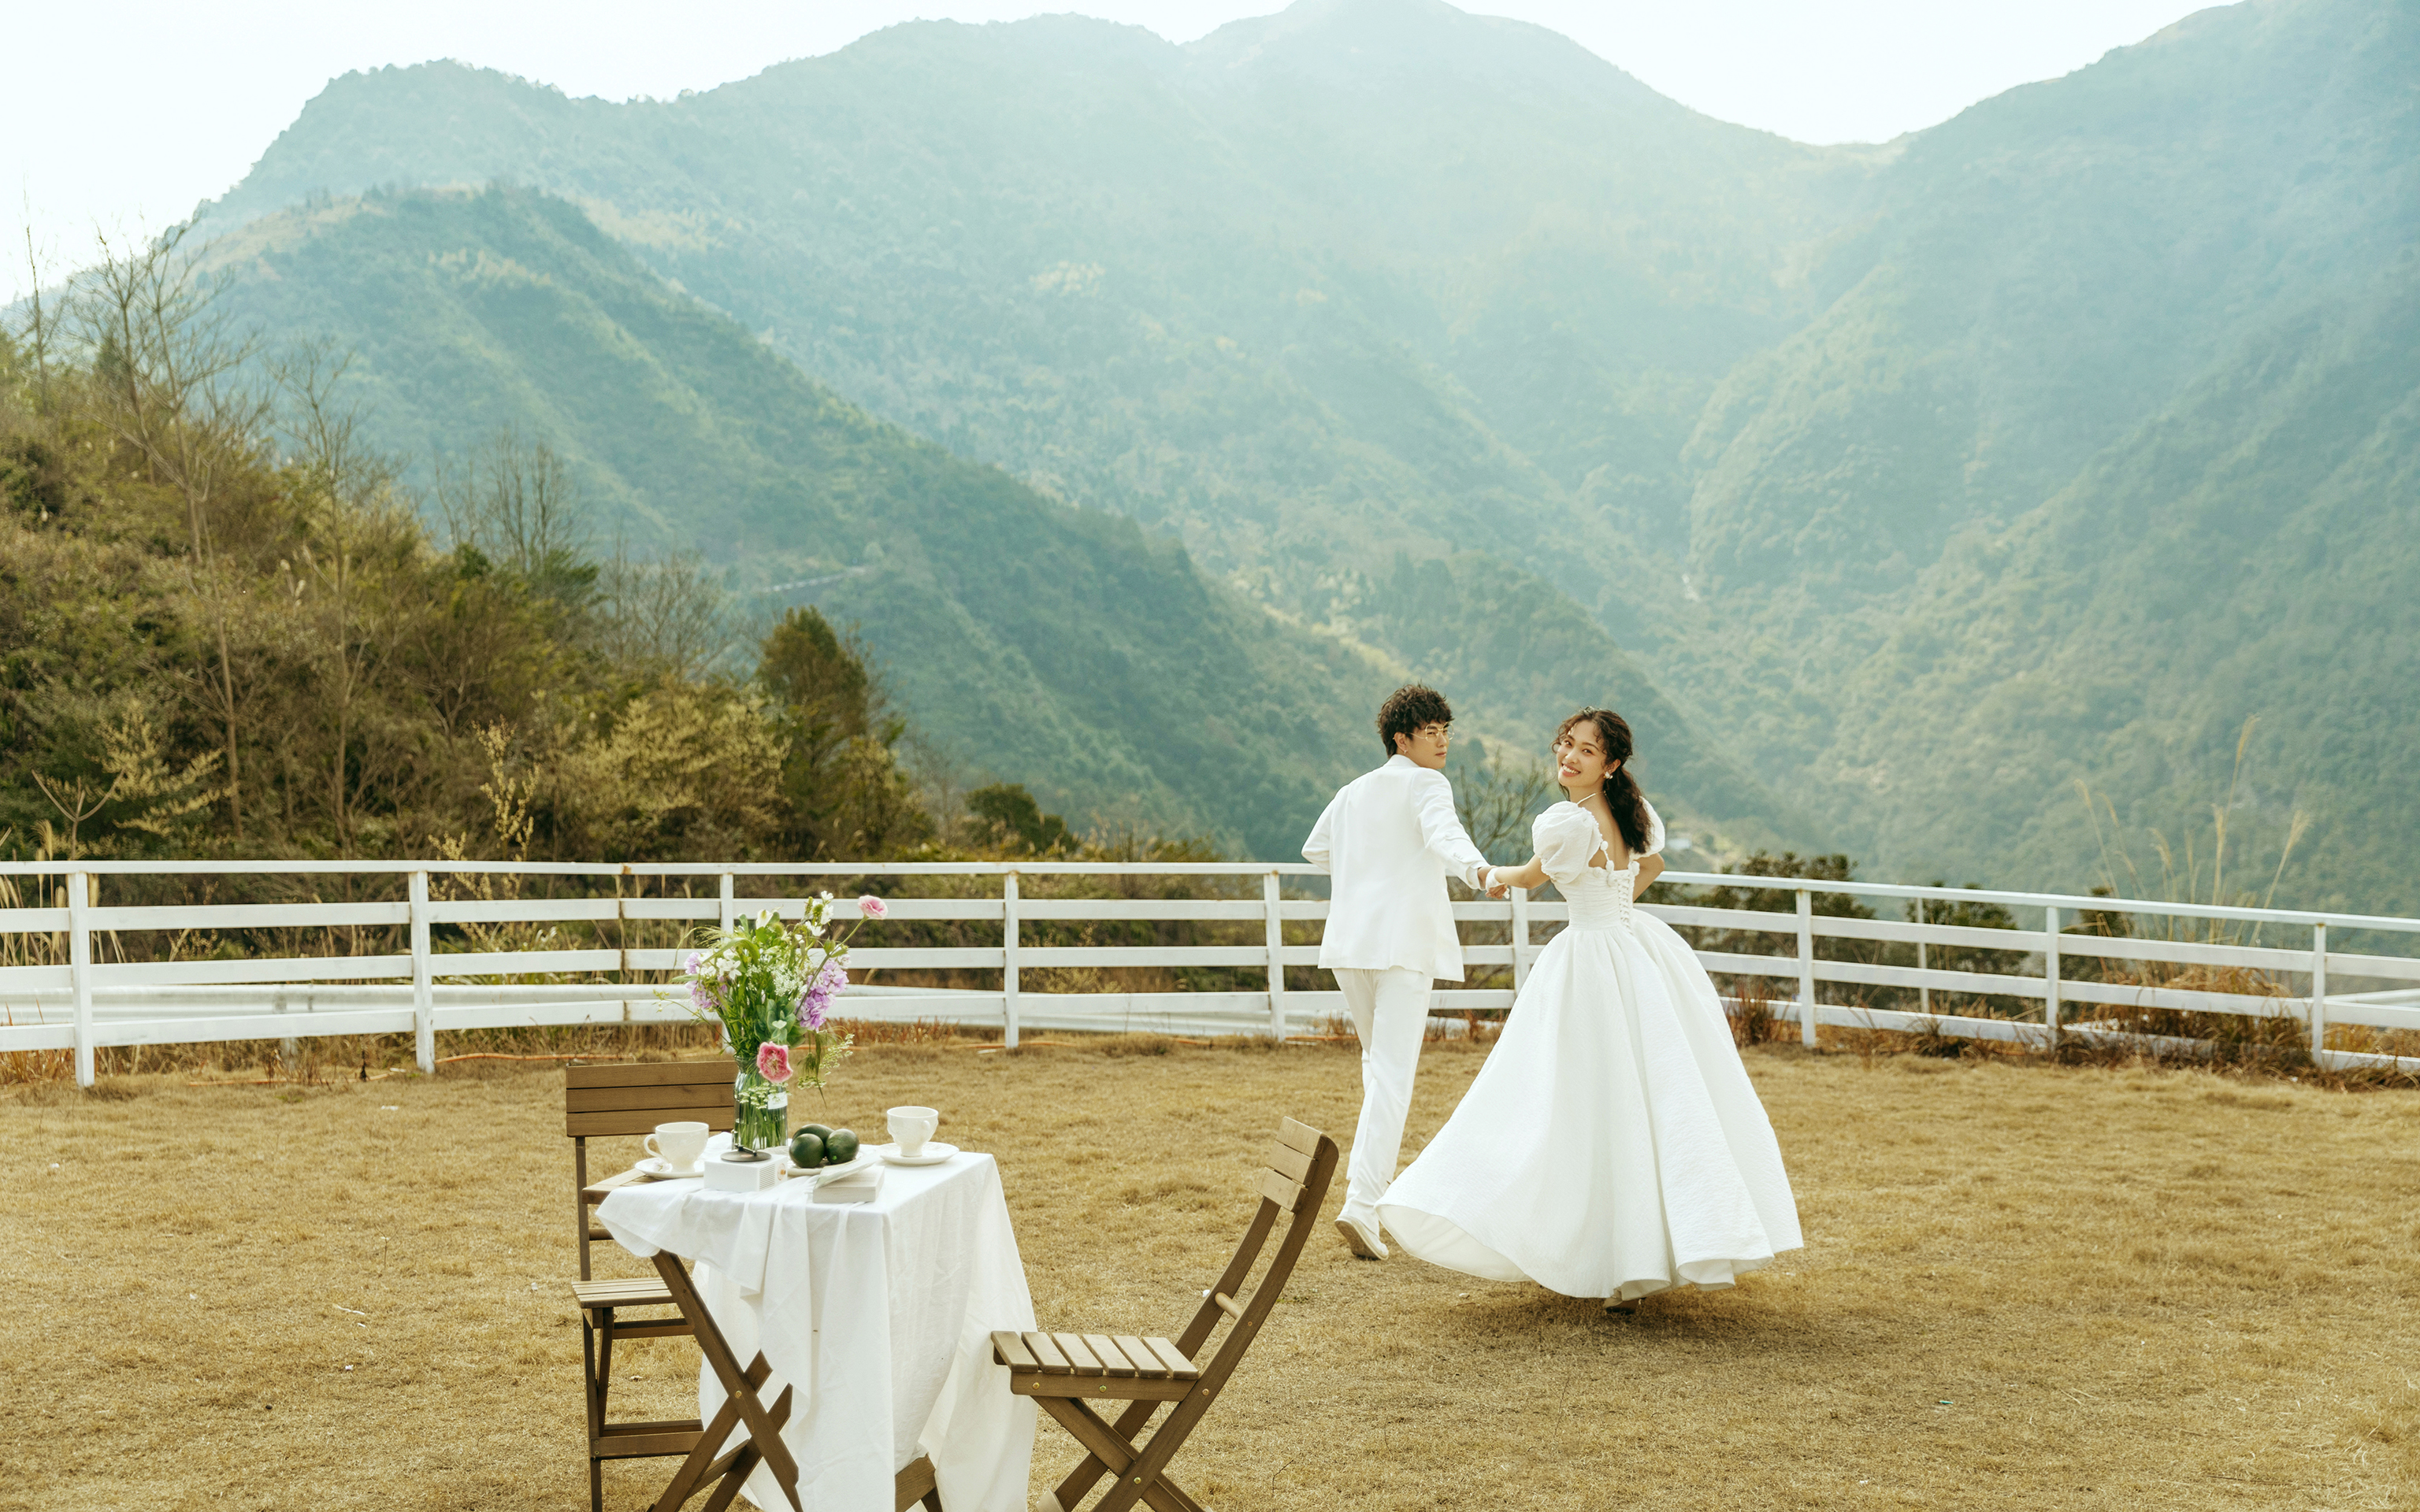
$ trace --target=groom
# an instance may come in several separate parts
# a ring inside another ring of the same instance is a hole
[[[1489,868],[1457,818],[1451,787],[1444,775],[1452,715],[1443,696],[1418,684],[1402,687],[1383,704],[1376,722],[1388,761],[1339,790],[1302,849],[1308,862],[1335,878],[1318,965],[1332,971],[1350,1009],[1362,1048],[1363,1103],[1350,1155],[1346,1201],[1337,1226],[1357,1257],[1386,1258],[1375,1206],[1394,1177],[1435,979],[1463,980],[1462,952],[1444,880],[1450,874],[1485,892]]]

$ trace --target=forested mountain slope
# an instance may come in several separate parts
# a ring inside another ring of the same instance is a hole
[[[460,450],[507,423],[560,449],[585,487],[596,534],[702,552],[743,595],[768,606],[813,600],[836,621],[859,623],[913,722],[979,780],[987,774],[1027,782],[1051,805],[1088,819],[1207,834],[1257,856],[1290,856],[1334,784],[1377,760],[1369,717],[1401,667],[1281,620],[1195,569],[1179,542],[1150,535],[1129,519],[1047,500],[996,469],[958,458],[842,402],[725,318],[667,288],[566,203],[527,191],[414,192],[327,204],[255,222],[211,253],[232,279],[229,314],[281,337],[328,338],[355,353],[348,381],[379,441],[411,460]],[[1750,817],[1772,803],[1691,737],[1677,716],[1660,722],[1650,757],[1669,767],[1682,812]],[[1595,640],[1575,700],[1622,685],[1653,694],[1590,625]]]
[[[1335,781],[1369,763],[1368,712],[1384,690],[1382,672],[1331,642],[1287,626],[1195,571],[1179,544],[1152,538],[1131,521],[1047,501],[995,469],[958,458],[847,406],[716,314],[671,293],[568,205],[523,191],[404,194],[261,222],[222,252],[241,275],[227,296],[238,316],[273,332],[329,335],[357,353],[352,380],[380,440],[407,454],[459,445],[509,422],[564,452],[598,511],[597,534],[661,527],[658,541],[698,548],[746,592],[793,584],[768,601],[813,598],[835,621],[860,623],[914,723],[967,765],[970,784],[995,774],[1028,782],[1053,806],[1171,832],[1206,832],[1264,855],[1298,841]]]
[[[2410,347],[2396,347],[2420,233],[2420,3],[2260,0],[2208,11],[2061,80],[2021,87],[1885,148],[1810,148],[1695,116],[1551,33],[1422,0],[1304,0],[1184,47],[1077,17],[983,27],[916,23],[680,101],[609,104],[448,64],[346,77],[310,105],[203,227],[381,183],[527,182],[569,196],[633,254],[875,412],[1064,498],[1179,531],[1202,564],[1284,612],[1411,666],[1418,653],[1473,685],[1516,688],[1546,643],[1477,631],[1443,642],[1388,614],[1388,586],[1435,563],[1459,588],[1501,563],[1542,624],[1576,605],[1749,769],[1871,866],[2055,887],[2099,877],[2076,782],[2105,793],[2135,839],[2202,823],[2245,718],[2264,720],[2236,843],[2273,851],[2297,806],[2314,821],[2280,896],[2372,908],[2420,907],[2420,883],[2391,853],[2420,829],[2420,790],[2392,734],[2420,723],[2420,681],[2400,673],[2414,560]]]
[[[2200,829],[2204,867],[2243,721],[2260,719],[2231,848],[2265,874],[2297,809],[2312,823],[2279,896],[2368,909],[2420,907],[2420,881],[2402,856],[2420,831],[2419,676],[2420,493],[2412,316],[2420,283],[2420,6],[2278,0],[2203,12],[2067,79],[2011,91],[1916,138],[1876,183],[1865,221],[1825,251],[1814,277],[1838,291],[1806,329],[1732,372],[1704,411],[1691,447],[1690,566],[1707,607],[1641,639],[1652,665],[1794,794],[1844,819],[1843,841],[1874,855],[1946,860],[1974,874],[2088,876],[2098,849],[2074,784],[2104,792],[2145,858],[2149,830]]]

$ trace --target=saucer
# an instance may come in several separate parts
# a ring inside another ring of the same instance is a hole
[[[923,1152],[913,1157],[902,1155],[896,1143],[874,1147],[872,1153],[878,1154],[883,1161],[892,1165],[912,1166],[936,1165],[946,1161],[960,1153],[958,1147],[943,1142],[929,1140],[924,1143]]]
[[[641,1160],[634,1168],[651,1179],[659,1180],[697,1179],[703,1174],[703,1165],[685,1170],[675,1168],[660,1158],[651,1157]]]

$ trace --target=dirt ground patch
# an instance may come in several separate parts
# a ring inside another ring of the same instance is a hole
[[[1630,1319],[1530,1288],[1477,1282],[1404,1259],[1358,1263],[1323,1231],[1238,1381],[1179,1458],[1180,1478],[1212,1508],[2414,1507],[2420,1495],[2420,1094],[2335,1092],[2180,1072],[1859,1058],[1775,1047],[1748,1052],[1801,1199],[1809,1245],[1731,1291],[1652,1298]],[[8,1190],[0,1225],[9,1304],[0,1316],[0,1508],[573,1508],[584,1505],[570,1180],[558,1072],[476,1062],[438,1076],[317,1088],[188,1088],[179,1075],[0,1100]],[[997,1154],[1045,1327],[1173,1334],[1249,1216],[1251,1157],[1281,1112],[1349,1136],[1358,1092],[1349,1051],[1172,1048],[1164,1054],[870,1050],[845,1069],[827,1120],[876,1129],[882,1106],[913,1099],[946,1110],[945,1137]],[[694,1349],[659,1340],[621,1361],[623,1410],[694,1411]],[[1410,1120],[1415,1141],[1438,1126],[1480,1063],[1478,1051],[1431,1047]],[[609,1467],[608,1507],[645,1505],[671,1461]],[[1046,1420],[1037,1445],[1035,1489],[1056,1482],[1076,1451]]]

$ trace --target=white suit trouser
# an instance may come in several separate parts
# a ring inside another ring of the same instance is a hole
[[[1430,976],[1410,968],[1335,968],[1333,972],[1353,1017],[1360,1044],[1364,1096],[1350,1153],[1344,1215],[1378,1228],[1375,1206],[1394,1178],[1432,995]]]

